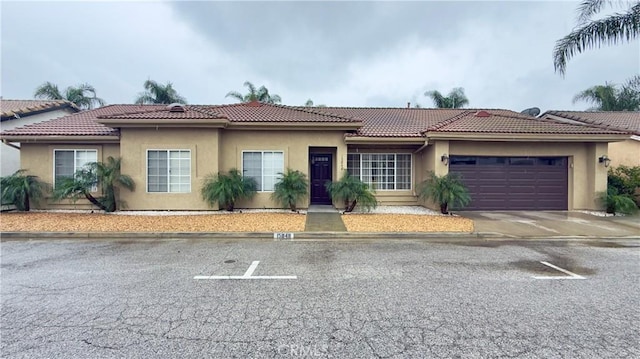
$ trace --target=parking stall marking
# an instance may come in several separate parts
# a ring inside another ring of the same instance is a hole
[[[538,279],[550,279],[554,280],[567,279],[587,279],[584,277],[554,265],[545,261],[540,261],[540,263],[541,263],[552,268],[564,273],[568,275],[569,276],[533,276],[533,278]]]
[[[241,276],[194,276],[193,280],[244,280],[265,279],[269,280],[280,279],[288,280],[293,279],[297,279],[297,276],[252,276],[257,267],[260,261],[253,261],[245,273]]]

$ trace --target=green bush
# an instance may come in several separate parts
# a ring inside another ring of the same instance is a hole
[[[369,211],[377,206],[377,202],[373,190],[365,183],[358,178],[349,174],[346,170],[340,181],[334,182],[327,181],[324,185],[334,201],[343,201],[345,205],[345,212],[352,212],[357,205],[359,205],[367,211]]]
[[[291,211],[297,211],[296,203],[307,196],[309,185],[305,174],[299,171],[288,168],[285,173],[279,173],[280,177],[279,181],[275,185],[274,191],[271,196],[271,198],[283,206],[291,209]]]
[[[29,211],[30,209],[31,202],[36,202],[42,199],[49,186],[45,183],[39,180],[38,176],[28,175],[24,174],[27,171],[22,169],[9,176],[0,178],[1,198],[2,205],[13,204],[19,211]]]
[[[620,194],[615,186],[608,186],[607,192],[600,195],[600,200],[605,207],[607,213],[615,214],[618,213],[628,214],[632,214],[638,211],[638,207],[634,201],[629,195],[625,194]]]
[[[439,205],[442,214],[448,214],[449,207],[458,209],[470,204],[471,198],[465,185],[463,184],[459,175],[454,173],[449,173],[444,176],[437,176],[432,170],[426,179],[418,185],[419,197],[424,200],[431,200]]]
[[[106,212],[113,212],[117,210],[117,192],[119,187],[123,187],[129,190],[134,190],[136,185],[130,176],[121,173],[121,158],[116,158],[109,156],[106,162],[94,162],[90,163],[84,168],[77,171],[73,177],[68,178],[64,178],[57,183],[53,193],[53,199],[57,201],[68,198],[76,202],[79,198],[83,197],[102,210]],[[102,191],[102,197],[93,197],[92,190],[100,184]]]
[[[228,211],[233,211],[235,206],[235,202],[244,198],[250,199],[256,194],[257,188],[257,183],[253,178],[243,177],[239,171],[235,168],[226,173],[219,173],[216,175],[209,175],[205,178],[201,193],[204,200],[212,207],[217,203]]]
[[[618,194],[628,197],[635,201],[636,205],[640,206],[640,166],[630,167],[622,165],[615,168],[610,168],[608,172],[608,186],[615,188]]]

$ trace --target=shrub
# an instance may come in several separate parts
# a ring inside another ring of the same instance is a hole
[[[31,202],[36,202],[42,199],[46,190],[48,189],[49,185],[39,180],[38,176],[28,175],[25,174],[26,170],[21,169],[9,176],[0,178],[1,198],[2,204],[14,204],[17,209],[21,211],[29,211]]]
[[[283,173],[279,173],[280,177],[279,181],[275,184],[274,191],[271,196],[272,199],[276,201],[284,207],[288,207],[293,211],[297,211],[296,203],[307,196],[309,185],[305,174],[299,171],[290,169],[289,168]]]
[[[58,201],[67,198],[75,202],[80,198],[84,197],[90,202],[106,212],[113,212],[117,210],[117,193],[118,187],[123,187],[133,191],[135,188],[134,180],[128,175],[121,174],[121,158],[116,158],[109,156],[106,162],[97,162],[89,163],[85,168],[78,170],[73,178],[64,178],[57,184],[53,192],[53,198]],[[102,187],[102,196],[97,198],[92,195],[92,190],[99,185]]]
[[[605,207],[607,213],[615,214],[618,213],[628,214],[632,214],[638,211],[638,207],[632,198],[628,195],[619,193],[616,187],[612,186],[608,186],[607,192],[600,195],[600,200]]]
[[[432,170],[426,179],[418,185],[419,197],[424,200],[430,199],[439,205],[442,214],[448,214],[449,207],[456,208],[462,208],[470,203],[471,198],[465,185],[463,184],[459,175],[455,173],[449,173],[444,176],[437,176]]]
[[[331,182],[329,181],[324,185],[334,201],[343,201],[345,205],[345,212],[352,212],[357,205],[359,205],[367,211],[369,211],[377,206],[377,201],[373,191],[368,184],[364,183],[358,178],[349,174],[346,170],[343,176],[338,182]]]
[[[625,195],[635,201],[637,205],[640,205],[640,166],[630,167],[622,165],[615,168],[610,168],[608,172],[608,186],[614,187],[619,195]]]
[[[243,177],[239,171],[235,168],[226,173],[219,173],[216,175],[209,175],[205,178],[201,193],[204,200],[212,207],[217,203],[228,211],[233,211],[236,201],[245,198],[252,198],[255,194],[257,190],[257,183],[253,178]]]

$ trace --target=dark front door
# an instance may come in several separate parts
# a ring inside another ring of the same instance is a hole
[[[332,204],[331,199],[325,188],[325,183],[332,180],[332,154],[310,154],[310,164],[311,200],[311,204]]]

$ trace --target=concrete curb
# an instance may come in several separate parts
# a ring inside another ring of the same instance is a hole
[[[595,236],[530,236],[522,237],[490,232],[473,232],[469,233],[443,232],[431,232],[427,233],[411,232],[293,232],[294,239],[274,239],[274,233],[270,232],[0,232],[0,241],[14,240],[85,239],[158,239],[166,240],[175,239],[201,239],[222,240],[245,239],[280,241],[335,241],[386,240],[469,240],[473,239],[486,240],[494,240],[549,241],[580,240],[615,239],[630,240],[640,240],[640,236],[611,236],[607,237]]]

